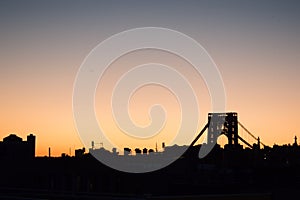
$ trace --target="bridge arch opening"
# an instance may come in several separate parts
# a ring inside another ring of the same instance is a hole
[[[223,149],[225,145],[228,144],[228,139],[226,135],[225,134],[221,134],[221,136],[220,134],[217,140],[217,144],[219,144]]]

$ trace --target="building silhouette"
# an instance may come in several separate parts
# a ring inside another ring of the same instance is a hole
[[[94,143],[87,154],[84,148],[75,150],[75,156],[69,156],[65,154],[60,157],[45,156],[41,157],[35,157],[35,136],[31,134],[27,136],[27,141],[13,134],[6,136],[0,144],[0,199],[8,199],[5,197],[11,197],[10,199],[56,199],[140,199],[144,200],[155,199],[218,199],[222,200],[233,199],[273,199],[277,200],[284,199],[290,199],[299,194],[300,182],[300,147],[295,136],[293,144],[283,145],[266,146],[259,137],[255,137],[255,144],[249,145],[238,133],[237,125],[251,134],[237,119],[237,113],[218,113],[209,115],[208,121],[213,123],[204,127],[210,137],[207,143],[199,144],[193,141],[191,146],[183,146],[175,145],[171,146],[163,145],[163,152],[158,152],[153,149],[141,148],[124,148],[124,155],[119,155],[116,149],[109,151],[102,147],[98,149],[94,147]],[[153,172],[141,173],[127,173],[115,170],[98,161],[94,155],[102,157],[109,156],[114,159],[129,160],[131,165],[140,164],[136,161],[145,161],[149,158],[173,157],[173,153],[183,149],[187,149],[181,157],[166,167]],[[200,159],[198,155],[200,149],[217,141],[219,131],[227,136],[229,142],[223,147],[216,144],[206,157]],[[238,141],[245,143],[246,147],[240,145]],[[197,140],[205,131],[201,131]]]
[[[16,160],[33,159],[35,156],[35,143],[36,137],[32,134],[28,135],[27,137],[27,141],[23,141],[23,139],[14,134],[10,134],[10,135],[4,138],[2,142],[0,142],[0,159],[9,160]]]

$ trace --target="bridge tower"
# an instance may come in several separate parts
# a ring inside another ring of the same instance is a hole
[[[213,145],[217,143],[218,136],[222,134],[226,135],[228,139],[228,145],[231,146],[238,146],[238,124],[237,113],[235,112],[231,112],[227,113],[209,113],[208,116],[208,135],[207,142],[209,145]]]

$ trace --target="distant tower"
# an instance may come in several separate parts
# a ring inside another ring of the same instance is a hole
[[[238,146],[238,124],[237,113],[233,112],[229,112],[231,113],[209,113],[208,116],[208,121],[209,125],[208,132],[207,144],[209,145],[213,145],[217,143],[218,136],[222,134],[226,135],[228,139],[228,145],[231,146]]]
[[[95,145],[94,141],[91,142],[92,150],[94,150]]]
[[[32,134],[31,134],[27,136],[28,151],[28,155],[30,158],[34,158],[35,156],[35,143],[36,137]]]
[[[297,141],[297,136],[295,136],[294,141],[293,147],[294,146],[298,146]]]
[[[258,149],[260,149],[260,137],[257,138],[258,144]]]

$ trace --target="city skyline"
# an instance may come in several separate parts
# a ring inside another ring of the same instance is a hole
[[[72,110],[72,95],[75,78],[81,64],[89,52],[100,42],[112,35],[132,28],[150,26],[170,28],[184,33],[198,41],[207,51],[218,67],[223,79],[227,98],[226,111],[237,111],[241,122],[267,145],[292,143],[295,134],[300,138],[299,119],[300,107],[299,78],[300,70],[298,56],[300,52],[300,22],[299,1],[263,1],[232,1],[222,2],[214,1],[190,2],[170,1],[152,3],[134,1],[124,2],[110,2],[94,1],[84,2],[74,1],[70,5],[66,2],[37,2],[31,1],[14,3],[2,1],[0,5],[0,88],[1,98],[0,102],[1,116],[0,139],[14,132],[23,138],[31,132],[37,136],[36,155],[43,156],[48,154],[48,147],[52,148],[53,155],[59,155],[63,152],[69,153],[69,148],[76,149],[83,147],[75,127]],[[200,83],[200,89],[204,95],[199,94],[201,120],[199,124],[199,132],[205,124],[210,107],[208,95],[204,84]],[[140,124],[146,124],[149,120],[146,115],[141,115],[133,110],[133,114]],[[155,98],[143,102],[144,97],[137,93],[136,98],[143,107],[155,102]],[[146,88],[151,95],[160,89]],[[166,95],[165,103],[171,100],[167,98],[169,94],[161,91],[160,96]],[[124,61],[117,66],[124,66],[130,62]],[[155,149],[155,140],[148,145]],[[101,111],[101,105],[96,105],[97,112]],[[174,62],[176,58],[169,58],[168,63]],[[169,110],[175,113],[179,111],[170,107]],[[102,93],[97,92],[96,99],[101,97]],[[168,138],[157,142],[167,142]],[[172,102],[176,106],[176,101],[171,98]],[[149,54],[155,58],[155,52]],[[132,54],[132,62],[136,55]],[[176,118],[171,123],[176,124]]]
[[[281,146],[276,143],[273,145],[264,144],[259,137],[254,135],[242,124],[238,120],[238,113],[232,112],[225,113],[208,113],[208,122],[196,136],[191,143],[179,145],[176,143],[170,146],[167,145],[163,142],[152,147],[139,145],[135,146],[126,146],[122,149],[113,147],[112,149],[107,149],[102,142],[92,141],[90,146],[79,148],[69,148],[69,152],[60,152],[60,155],[53,155],[50,147],[48,147],[48,155],[36,155],[35,151],[36,147],[36,136],[31,133],[27,135],[27,142],[14,133],[7,134],[0,143],[2,154],[2,156],[8,155],[9,159],[20,159],[27,158],[29,153],[31,158],[36,157],[54,157],[77,156],[84,155],[85,153],[97,156],[98,153],[105,155],[110,152],[112,156],[123,155],[123,156],[130,155],[136,155],[140,154],[147,155],[151,153],[162,153],[167,149],[177,148],[181,149],[182,153],[188,153],[188,151],[196,145],[204,146],[217,145],[222,148],[248,149],[257,150],[257,149],[266,150],[279,147]],[[299,145],[297,136],[295,135],[292,142],[286,144],[282,144],[281,147],[294,147]],[[2,143],[8,146],[2,147]],[[247,132],[241,135],[240,132]],[[211,138],[208,141],[207,138]],[[200,140],[202,142],[198,144]],[[250,142],[254,141],[254,143]]]
[[[85,149],[77,149],[74,156],[63,154],[59,157],[50,155],[38,157],[34,157],[34,151],[35,135],[27,135],[27,142],[15,135],[9,135],[0,142],[0,152],[1,168],[3,172],[0,181],[1,198],[12,198],[17,199],[26,197],[32,199],[48,198],[63,199],[76,199],[80,197],[86,199],[104,198],[109,199],[156,199],[160,198],[167,199],[181,198],[188,199],[210,199],[214,198],[223,199],[233,198],[240,199],[276,199],[297,198],[299,185],[300,146],[296,142],[292,145],[286,145],[260,148],[259,144],[250,149],[245,149],[239,144],[233,141],[223,148],[218,145],[214,147],[207,157],[199,160],[198,153],[205,145],[191,145],[181,157],[162,169],[161,162],[171,160],[175,153],[183,147],[178,146],[166,147],[163,153],[145,149],[135,149],[136,154],[132,154],[130,149],[124,149],[127,153],[123,155],[103,149],[93,149],[91,153],[85,153]],[[229,130],[236,125],[235,113],[226,113],[226,124],[229,139],[236,134]],[[122,162],[125,169],[99,162],[100,157],[113,158],[113,162]],[[225,113],[214,113],[221,118]],[[221,125],[217,119],[217,126]],[[149,169],[149,173],[142,173]],[[135,171],[140,168],[144,171]]]

